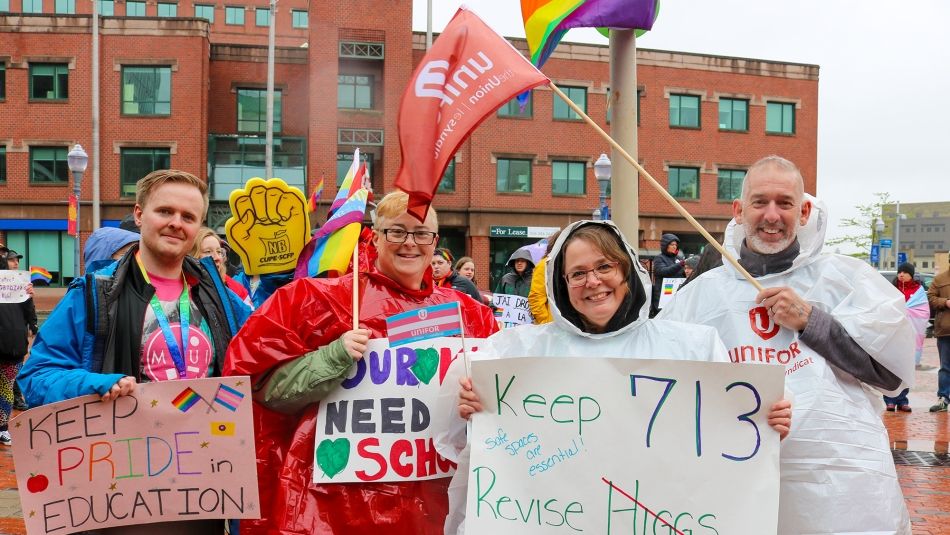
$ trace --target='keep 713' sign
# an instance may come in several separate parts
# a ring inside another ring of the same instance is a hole
[[[28,534],[64,534],[116,526],[199,519],[260,518],[250,391],[248,377],[227,377],[139,384],[133,394],[102,403],[97,395],[84,396],[32,409],[17,416],[10,424],[21,505]]]
[[[465,532],[474,535],[575,533],[684,535],[753,533],[763,535],[776,533],[779,481],[779,435],[766,424],[769,407],[783,396],[784,366],[679,361],[591,358],[517,358],[472,362],[472,377],[484,408],[473,420]]]

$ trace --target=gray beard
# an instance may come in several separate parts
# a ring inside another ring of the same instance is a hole
[[[762,254],[775,254],[780,252],[786,250],[795,239],[795,234],[786,234],[786,238],[779,242],[766,242],[759,238],[755,227],[745,223],[744,227],[746,238],[746,243],[749,248],[755,252]]]

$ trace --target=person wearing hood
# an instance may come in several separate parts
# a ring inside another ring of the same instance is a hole
[[[651,306],[651,317],[656,315],[659,310],[658,305],[662,286],[664,278],[682,278],[686,276],[684,267],[685,261],[679,247],[679,238],[675,234],[666,233],[661,236],[660,245],[660,254],[653,259],[653,272],[654,276]]]
[[[828,217],[823,203],[805,194],[801,173],[792,162],[777,156],[768,156],[753,164],[747,172],[740,199],[733,202],[734,219],[727,227],[724,246],[765,289],[760,292],[728,263],[703,275],[681,289],[658,317],[715,327],[723,337],[733,362],[779,363],[786,366],[786,388],[793,395],[795,424],[780,450],[781,480],[778,533],[783,535],[883,533],[910,534],[910,522],[882,421],[880,395],[865,388],[865,384],[893,395],[914,380],[914,331],[906,316],[903,296],[865,262],[839,254],[821,254]]]
[[[678,322],[648,319],[650,287],[648,275],[637,260],[634,250],[611,221],[579,221],[564,229],[556,241],[548,258],[546,272],[548,300],[553,320],[549,323],[502,330],[488,339],[474,356],[480,359],[532,356],[583,358],[598,357],[669,359],[722,362],[728,362],[726,349],[716,332],[710,327],[686,325]],[[481,409],[478,394],[473,391],[470,379],[464,376],[457,383],[462,390],[454,389],[457,404],[443,403],[442,407],[452,406],[457,411],[454,417],[447,417],[449,431],[439,439],[440,454],[460,463],[450,487],[450,514],[446,521],[445,534],[464,533],[463,525],[469,461],[469,448],[466,440],[464,421]],[[781,399],[772,406],[768,422],[781,434],[789,432],[790,403]],[[453,382],[447,377],[440,395],[444,400],[453,394]],[[464,372],[457,365],[450,370],[454,378]]]
[[[450,251],[444,248],[437,248],[434,252],[432,259],[433,281],[436,286],[444,287],[448,287],[471,296],[477,302],[482,303],[482,298],[480,293],[472,280],[461,275],[452,269],[454,259]]]
[[[922,353],[922,347],[925,336],[926,327],[930,314],[930,309],[926,296],[926,291],[920,281],[915,279],[915,265],[906,261],[898,267],[897,275],[893,281],[894,285],[904,296],[908,317],[915,328],[917,336],[917,344],[915,356],[915,364],[919,364]],[[909,388],[905,388],[896,396],[883,395],[887,411],[913,412],[908,399]]]
[[[141,238],[140,234],[115,227],[100,227],[91,234],[86,242],[83,256],[85,272],[92,273],[122,258],[125,252],[132,248]]]
[[[258,476],[261,501],[260,520],[241,520],[241,535],[318,533],[322,535],[433,535],[440,534],[447,509],[447,479],[326,485],[314,484],[314,461],[318,402],[339,386],[366,350],[368,340],[387,337],[386,318],[394,314],[443,303],[460,303],[465,333],[473,338],[484,338],[498,330],[490,309],[462,293],[434,285],[431,264],[439,233],[436,211],[431,207],[423,223],[407,212],[409,195],[397,190],[380,200],[371,236],[378,255],[373,265],[358,273],[358,328],[354,329],[352,301],[354,280],[350,275],[334,278],[301,278],[279,289],[255,311],[229,347],[226,369],[228,375],[251,375],[253,393]]]
[[[493,293],[500,294],[516,295],[522,297],[526,297],[529,295],[534,264],[530,252],[522,248],[517,250],[512,254],[507,263],[509,270],[502,278],[495,288]]]

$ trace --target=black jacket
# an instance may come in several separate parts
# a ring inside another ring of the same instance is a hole
[[[685,276],[684,263],[678,256],[669,254],[666,250],[669,244],[675,241],[679,244],[679,239],[675,234],[662,234],[660,245],[661,253],[654,258],[653,263],[654,285],[653,285],[651,306],[652,314],[656,314],[661,289],[664,278],[681,278]]]
[[[479,303],[483,303],[482,297],[472,280],[459,274],[457,271],[454,271],[443,280],[441,286],[448,286],[455,290],[470,296]]]
[[[7,363],[17,363],[22,361],[28,350],[28,340],[27,329],[35,334],[37,330],[37,318],[33,299],[31,298],[21,303],[0,303],[0,362]]]

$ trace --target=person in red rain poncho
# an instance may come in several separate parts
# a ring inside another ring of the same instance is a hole
[[[408,194],[393,191],[379,203],[372,238],[379,255],[373,267],[359,274],[360,298],[359,329],[352,329],[352,275],[329,279],[302,278],[278,290],[264,305],[257,309],[228,347],[225,375],[252,375],[258,473],[261,499],[261,520],[241,520],[241,535],[311,534],[356,535],[368,534],[407,535],[441,534],[447,510],[448,478],[411,482],[316,485],[312,484],[317,402],[339,386],[356,360],[362,357],[368,339],[386,337],[385,318],[397,313],[444,302],[461,302],[466,336],[484,338],[498,330],[490,309],[455,290],[433,286],[430,262],[439,237],[436,212],[431,209],[423,224],[406,212]]]

